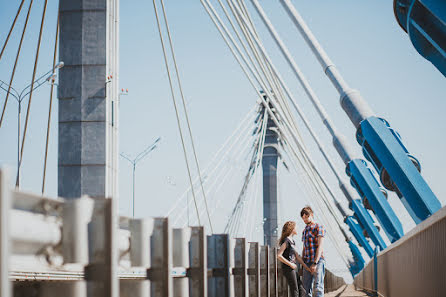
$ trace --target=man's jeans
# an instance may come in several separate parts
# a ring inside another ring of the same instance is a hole
[[[303,285],[305,289],[307,294],[305,297],[313,297],[313,282],[314,284],[315,297],[323,297],[324,295],[324,287],[325,265],[325,260],[321,258],[318,263],[317,266],[316,273],[312,274],[308,271],[304,269],[303,274]],[[310,267],[310,263],[306,263],[308,267]]]

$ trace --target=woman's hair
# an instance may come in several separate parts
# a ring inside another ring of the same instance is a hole
[[[283,226],[282,231],[281,238],[280,236],[279,244],[281,244],[284,242],[285,238],[289,236],[293,231],[296,225],[296,222],[292,221],[287,221]]]

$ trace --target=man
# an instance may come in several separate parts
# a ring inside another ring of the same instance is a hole
[[[324,296],[324,285],[325,265],[325,261],[323,253],[323,247],[325,232],[324,227],[314,221],[313,210],[308,205],[301,210],[301,217],[306,225],[302,234],[303,248],[302,257],[307,266],[310,267],[310,271],[303,270],[303,285],[307,294],[306,297],[313,297],[313,282],[314,284],[315,297],[320,297]]]

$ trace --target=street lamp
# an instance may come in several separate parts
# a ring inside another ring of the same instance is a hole
[[[0,88],[6,92],[14,97],[18,103],[18,116],[17,125],[18,127],[17,132],[18,136],[17,141],[17,178],[16,187],[19,188],[20,176],[20,145],[21,123],[21,108],[22,102],[26,96],[30,94],[31,90],[31,86],[33,86],[33,91],[43,85],[44,83],[49,82],[52,84],[54,84],[56,77],[55,70],[63,67],[65,62],[61,61],[55,65],[53,69],[51,69],[36,79],[30,84],[23,89],[20,93],[14,88],[2,80],[0,80]],[[0,127],[1,127],[6,107],[6,101],[2,113],[0,121]]]
[[[157,145],[161,139],[162,138],[158,137],[153,144],[150,145],[133,159],[132,159],[123,153],[119,155],[128,161],[132,164],[133,173],[132,176],[133,187],[132,185],[133,190],[132,191],[133,195],[132,202],[132,215],[134,219],[135,213],[135,178],[136,166],[138,162],[142,160],[152,151],[157,147]]]

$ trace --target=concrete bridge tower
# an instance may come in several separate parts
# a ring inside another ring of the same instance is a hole
[[[277,243],[278,237],[278,214],[277,179],[277,172],[278,152],[277,148],[278,144],[278,139],[277,128],[274,122],[269,117],[268,119],[262,160],[263,178],[263,213],[264,243],[274,247]]]
[[[64,68],[61,69],[58,89],[59,105],[58,189],[58,196],[70,198],[85,195],[110,198],[117,196],[117,164],[118,152],[117,148],[118,140],[118,92],[119,66],[118,59],[119,29],[118,25],[119,7],[119,0],[60,0],[60,36],[59,59],[65,63]]]

